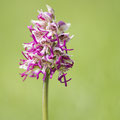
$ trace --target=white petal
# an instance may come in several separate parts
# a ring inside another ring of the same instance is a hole
[[[47,8],[49,13],[54,14],[54,10],[48,5],[46,5]]]
[[[73,35],[69,38],[71,39],[75,36]]]
[[[21,69],[25,69],[26,71],[27,67],[24,63],[23,65],[20,65],[19,68]]]

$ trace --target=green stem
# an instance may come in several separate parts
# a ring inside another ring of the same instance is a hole
[[[42,99],[42,120],[48,120],[48,87],[49,79],[49,75],[47,71],[46,73],[46,77],[44,81],[43,82],[43,92],[42,96],[43,94]]]

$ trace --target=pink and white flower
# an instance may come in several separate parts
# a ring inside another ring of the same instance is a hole
[[[71,80],[71,78],[67,80],[66,77],[67,73],[64,72],[68,71],[72,67],[74,63],[69,54],[68,56],[68,51],[74,50],[72,49],[67,49],[67,42],[69,42],[72,38],[74,36],[69,36],[69,33],[65,33],[69,28],[70,27],[70,23],[66,23],[62,21],[56,22],[55,17],[54,11],[51,7],[47,5],[48,12],[39,11],[38,20],[33,20],[31,21],[34,26],[28,26],[29,29],[31,33],[31,36],[33,39],[34,40],[28,43],[24,43],[23,45],[25,49],[26,50],[21,53],[24,55],[25,59],[21,59],[20,68],[25,69],[25,73],[24,71],[21,75],[21,77],[24,77],[23,81],[25,80],[27,76],[32,77],[36,77],[37,79],[39,78],[39,74],[42,73],[43,75],[43,80],[45,80],[46,76],[46,70],[48,70],[50,75],[50,79],[57,70],[59,73],[58,79],[61,83],[65,83],[65,86],[67,86],[67,82]]]

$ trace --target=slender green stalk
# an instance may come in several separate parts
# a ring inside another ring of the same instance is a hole
[[[47,71],[46,74],[47,72],[46,77],[44,82],[43,80],[43,91],[42,96],[43,94],[42,99],[42,120],[48,120],[48,87],[49,79],[49,75]]]

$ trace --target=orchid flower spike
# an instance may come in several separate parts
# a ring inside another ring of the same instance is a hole
[[[39,79],[39,74],[42,73],[43,75],[43,80],[45,80],[46,76],[46,70],[48,70],[50,75],[50,79],[57,70],[59,73],[58,80],[62,83],[64,83],[66,87],[67,86],[67,82],[71,80],[71,77],[70,79],[66,79],[66,75],[67,75],[66,71],[68,71],[72,67],[74,63],[69,54],[68,56],[68,51],[74,50],[72,49],[67,49],[67,43],[71,40],[73,36],[70,36],[69,33],[65,33],[69,28],[70,27],[70,23],[66,23],[62,21],[56,22],[55,17],[54,11],[51,7],[47,5],[48,12],[39,11],[38,20],[33,20],[31,21],[33,25],[29,26],[28,27],[31,33],[32,41],[28,43],[24,43],[23,45],[25,49],[25,51],[22,51],[23,56],[24,54],[25,59],[21,59],[20,68],[25,69],[25,72],[21,73],[21,77],[24,77],[23,81],[25,80],[27,76],[32,77],[37,77],[35,78]]]

